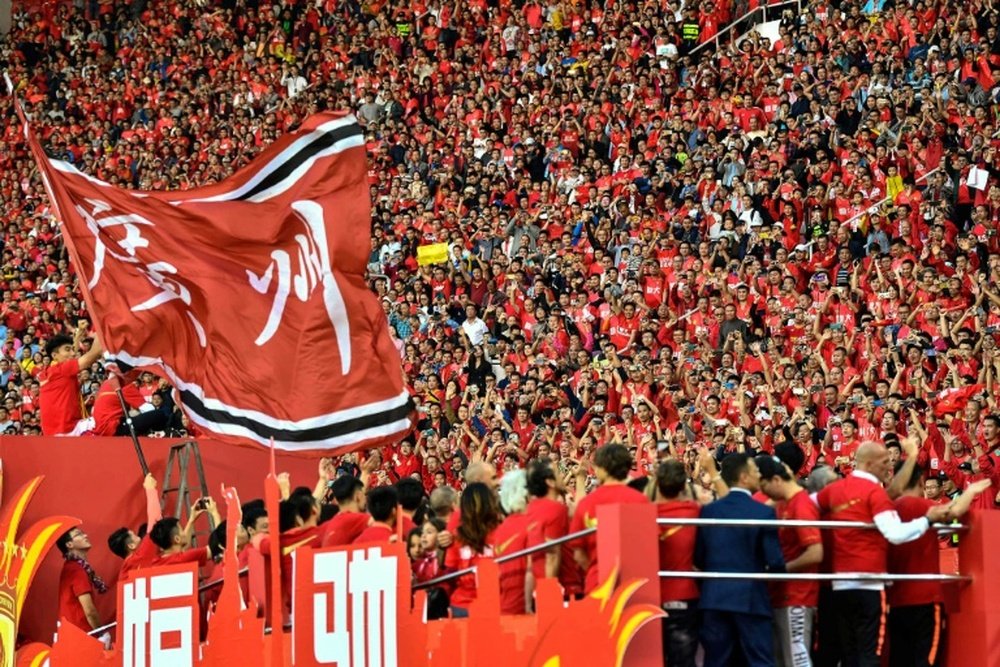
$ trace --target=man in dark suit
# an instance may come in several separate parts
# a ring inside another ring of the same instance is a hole
[[[766,581],[746,579],[720,580],[705,579],[701,589],[701,607],[703,614],[701,641],[705,651],[704,667],[727,667],[734,645],[738,643],[749,667],[775,667],[772,636],[772,610]],[[699,528],[695,554],[696,564],[703,572],[785,572],[785,567],[776,527],[706,527]],[[775,510],[752,499],[751,494],[759,489],[760,474],[752,457],[746,453],[729,454],[722,462],[720,476],[730,489],[726,496],[704,507],[700,517],[708,519],[776,519]]]

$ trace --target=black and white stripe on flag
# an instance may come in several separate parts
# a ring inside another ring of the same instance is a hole
[[[259,157],[225,181],[183,192],[140,192],[121,190],[62,161],[47,158],[25,122],[25,132],[82,282],[81,287],[104,345],[124,374],[130,368],[158,373],[172,382],[183,410],[195,428],[224,439],[245,440],[293,452],[333,454],[395,443],[413,428],[415,413],[384,312],[365,281],[371,223],[364,131],[352,115],[317,114],[266,148]]]

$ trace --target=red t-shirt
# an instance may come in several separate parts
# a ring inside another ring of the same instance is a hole
[[[93,415],[95,422],[94,433],[98,435],[113,436],[123,416],[120,400],[110,381],[105,381],[100,387],[94,402]],[[146,403],[139,389],[132,384],[128,384],[122,387],[122,392],[126,402],[131,408],[137,409]]]
[[[529,503],[525,512],[532,527],[527,546],[534,546],[550,540],[561,538],[569,533],[569,519],[568,508],[563,503],[546,498],[534,498]],[[573,557],[573,549],[569,543],[565,543],[560,546],[560,561],[558,573],[558,579],[567,595],[572,596],[583,592],[583,575]],[[531,556],[533,570],[536,580],[545,577],[545,554],[541,552]]]
[[[661,525],[659,537],[659,562],[661,570],[686,571],[694,571],[693,559],[697,533],[697,528],[692,526]],[[697,600],[700,592],[694,579],[682,579],[660,578],[661,602]],[[701,506],[695,501],[670,501],[657,504],[657,517],[662,518],[699,518]]]
[[[368,526],[371,517],[366,513],[352,512],[340,512],[329,521],[320,526],[323,547],[342,546],[353,543],[365,530]]]
[[[462,543],[456,534],[456,542],[446,551],[445,562],[445,572],[453,572],[475,566],[482,559],[492,559],[495,555],[493,545],[495,541],[494,536],[490,534],[484,549],[481,553],[475,551],[469,546]],[[455,585],[450,597],[451,605],[466,609],[477,597],[477,581],[474,573],[462,576],[455,580]]]
[[[819,589],[819,581],[790,581],[776,583],[771,590],[772,605],[776,608],[799,606],[810,607],[818,607]],[[791,527],[779,529],[779,538],[785,562],[798,558],[810,545],[822,543],[821,529],[813,527]],[[777,503],[775,509],[778,520],[795,520],[818,521],[820,517],[819,508],[813,503],[808,494],[803,489],[789,500]],[[802,574],[819,572],[819,564],[801,570]]]
[[[119,574],[119,580],[123,579],[129,573],[135,570],[152,566],[159,555],[159,547],[153,542],[147,533],[141,540],[139,545],[135,551],[124,559]]]
[[[388,544],[395,536],[395,531],[384,524],[376,523],[364,529],[353,541],[352,544],[373,543]]]
[[[209,554],[207,548],[202,547],[185,550],[177,553],[173,553],[159,556],[155,558],[152,564],[155,566],[161,566],[181,564],[194,562],[203,567],[208,561]]]
[[[817,496],[819,506],[827,520],[872,523],[875,515],[896,510],[884,488],[878,483],[860,475],[856,470],[852,475],[827,486]],[[856,529],[840,529],[832,531],[832,571],[842,573],[851,572],[886,573],[888,543],[878,530]]]
[[[940,568],[938,539],[934,531],[928,531],[918,539],[899,545],[889,545],[889,572],[901,574],[940,574]],[[944,601],[940,584],[936,582],[897,582],[888,589],[888,601],[892,607],[929,604]],[[929,509],[935,505],[934,501],[922,497],[902,496],[895,501],[895,508],[904,522],[926,516]]]
[[[524,614],[526,609],[525,598],[525,582],[528,564],[528,556],[499,564],[501,614]],[[523,512],[509,515],[494,532],[495,553],[498,557],[527,548],[530,534],[533,529],[531,519]]]
[[[70,359],[63,362],[51,365],[39,375],[41,390],[40,395],[41,423],[43,435],[50,436],[70,433],[83,417],[78,376],[79,372],[79,363],[77,359]]]
[[[604,505],[627,504],[641,504],[651,502],[641,493],[623,484],[603,485],[580,501],[571,522],[570,532],[577,532],[585,529],[597,526],[597,507]],[[585,577],[585,592],[589,593],[599,586],[597,560],[597,541],[595,533],[574,541],[574,548],[584,549],[588,556],[590,564]]]
[[[59,618],[65,618],[67,622],[88,633],[92,628],[79,601],[80,596],[88,593],[95,599],[95,592],[89,577],[81,564],[75,561],[66,560],[61,571],[59,586]]]

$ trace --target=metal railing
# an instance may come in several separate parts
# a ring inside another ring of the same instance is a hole
[[[721,30],[710,40],[700,43],[691,49],[690,54],[695,55],[711,44],[718,50],[722,38],[730,34],[730,45],[740,36],[758,25],[768,22],[768,13],[770,9],[773,21],[776,15],[779,19],[783,11],[788,8],[795,7],[797,17],[802,12],[802,0],[785,0],[787,1],[761,5],[745,13],[731,22]],[[746,25],[746,30],[736,33],[736,28]],[[760,21],[753,21],[758,15],[760,16]]]
[[[676,571],[658,571],[659,578],[686,579],[743,580],[747,579],[769,581],[828,581],[911,582],[968,582],[972,580],[970,576],[956,575],[929,574],[849,573],[777,573]]]
[[[553,539],[494,559],[494,563],[501,564],[539,552],[548,550],[550,548],[596,533],[597,528],[590,528]],[[412,587],[413,591],[433,587],[475,572],[477,566],[472,566],[446,574],[424,582],[416,584]]]
[[[873,523],[846,521],[821,521],[782,519],[726,519],[704,518],[657,518],[657,525],[695,526],[738,527],[754,527],[771,526],[779,528],[784,527],[811,527],[823,529],[858,529],[873,530],[877,529],[877,525]],[[932,524],[930,528],[939,532],[952,533],[967,530],[968,526],[957,524]]]
[[[660,570],[657,575],[661,578],[678,579],[720,580],[799,581],[833,582],[840,581],[864,581],[876,583],[903,582],[915,582],[966,583],[972,581],[972,577],[961,575],[933,574],[903,574],[859,572],[847,573],[710,572],[698,571]],[[822,529],[850,529],[877,530],[876,524],[850,521],[832,521],[756,519],[674,518],[657,518],[657,525],[717,527],[810,527]],[[967,530],[968,526],[960,524],[931,524],[930,529],[942,533],[952,533]]]

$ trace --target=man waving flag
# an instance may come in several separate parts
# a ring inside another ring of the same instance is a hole
[[[25,134],[39,167],[106,350],[121,362],[165,375],[178,389],[186,415],[199,427],[223,439],[247,440],[289,451],[341,453],[399,440],[412,426],[413,409],[384,313],[363,279],[370,249],[370,206],[363,134],[354,117],[323,114],[308,119],[301,128],[275,142],[248,166],[220,184],[176,193],[124,191],[77,171],[70,163],[47,158],[25,122]]]

